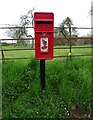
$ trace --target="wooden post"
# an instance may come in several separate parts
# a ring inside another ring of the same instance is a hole
[[[40,60],[40,72],[41,84],[41,89],[44,90],[45,88],[45,60]]]
[[[5,62],[5,59],[4,54],[2,48],[1,49],[2,61]]]
[[[70,53],[72,53],[71,49],[72,47],[71,36],[71,26],[69,27],[70,37]],[[71,56],[70,54],[70,58],[71,60]]]

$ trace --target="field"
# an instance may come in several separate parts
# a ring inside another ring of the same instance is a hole
[[[10,57],[20,58],[23,57],[21,58],[26,57],[34,57],[35,55],[35,54],[34,50],[19,50],[21,51],[15,50],[17,51],[4,51],[4,54],[5,58],[12,58]],[[72,49],[72,55],[83,55],[81,54],[86,55],[87,54],[88,55],[89,54],[90,56],[91,52],[91,48],[76,48]],[[68,49],[54,49],[54,56],[60,56],[58,55],[67,56],[67,54],[68,54],[70,50]],[[26,48],[24,49],[28,48],[32,48],[29,46],[15,46],[17,47],[11,46],[6,46],[8,47],[3,46],[2,48],[3,50],[10,49],[17,49]],[[80,46],[75,46],[78,47],[91,47],[91,45],[78,45]],[[54,48],[63,48],[68,47],[69,49],[69,46],[57,46]]]
[[[3,118],[70,118],[77,117],[75,118],[84,117],[82,118],[90,117],[91,111],[91,99],[92,101],[91,94],[91,57],[80,57],[72,58],[72,60],[65,58],[61,58],[57,59],[49,60],[46,61],[46,87],[45,91],[41,91],[40,80],[40,68],[39,61],[34,59],[34,51],[18,51],[12,51],[16,53],[15,54],[11,52],[9,54],[9,51],[5,51],[5,53],[4,53],[6,57],[31,57],[31,59],[25,60],[6,61],[6,62],[2,64],[2,93],[3,91],[2,98],[2,103],[3,107],[2,112]],[[88,48],[84,49],[79,48],[81,49],[75,49],[72,54],[90,54],[91,49]],[[55,49],[55,55],[66,55],[69,51],[61,49],[59,51]],[[5,49],[7,48],[2,48]]]

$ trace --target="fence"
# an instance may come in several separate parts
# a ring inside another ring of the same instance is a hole
[[[54,50],[65,49],[65,50],[68,49],[69,51],[69,53],[71,53],[73,49],[82,49],[80,48],[84,49],[88,48],[92,49],[93,47],[92,45],[90,46],[76,46],[75,44],[77,40],[80,45],[81,43],[79,42],[83,40],[84,42],[85,40],[85,44],[89,44],[93,44],[93,39],[92,35],[91,37],[72,37],[71,34],[69,38],[66,38],[66,36],[64,37],[56,37],[56,35],[54,39],[55,47],[54,45]],[[7,51],[7,52],[10,51],[26,51],[28,50],[33,51],[36,49],[32,48],[15,48],[11,49],[13,48],[8,49],[10,48],[6,49],[2,48],[2,45],[0,50],[1,52],[1,56],[0,60],[4,60],[3,61],[7,60],[11,60],[24,59],[29,59],[29,57],[11,57],[13,58],[9,57],[5,57],[4,52]],[[0,39],[3,41],[5,40],[9,41],[7,40],[19,40],[23,41],[30,40],[34,41],[34,38],[28,38],[16,39],[18,38],[14,39],[2,39],[4,38]],[[72,55],[69,57],[74,57],[79,56],[77,57],[84,56],[93,56],[93,55],[91,51],[90,54],[80,54]],[[0,27],[0,29],[4,29],[4,30],[8,29],[12,29],[25,28],[23,27]],[[66,44],[63,42],[68,40],[69,42],[70,40],[70,42],[69,46],[59,47],[59,46],[57,47],[56,45],[62,45]],[[76,27],[72,27],[72,28],[77,29],[91,29],[89,30],[93,29],[93,28]],[[53,57],[55,58],[66,57],[69,55],[57,55],[55,56]],[[33,27],[25,27],[27,30],[28,28],[33,29]],[[63,27],[66,29],[68,29],[68,27]],[[57,43],[56,42],[60,41],[61,42]],[[61,28],[59,27],[54,27],[57,28]],[[72,42],[73,41],[75,42]]]

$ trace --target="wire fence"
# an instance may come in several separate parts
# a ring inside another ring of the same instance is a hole
[[[75,37],[71,36],[68,38],[64,37],[66,36],[59,37],[54,35],[55,36],[54,39],[54,50],[59,50],[63,49],[61,50],[65,49],[64,50],[68,49],[70,54],[71,53],[72,53],[72,50],[79,49],[88,49],[86,48],[91,49],[93,48],[92,43],[93,45],[93,38],[92,36],[88,37]],[[1,50],[1,56],[0,60],[4,61],[7,60],[13,60],[24,59],[28,59],[32,57],[23,57],[25,56],[21,57],[5,57],[5,55],[4,55],[7,50],[7,52],[10,51],[27,51],[29,50],[35,52],[35,48],[33,48],[33,46],[29,48],[14,48],[16,47],[12,48],[6,48],[8,47],[4,48],[2,46],[3,46],[1,42],[1,46],[0,52]],[[54,58],[70,57],[74,57],[87,56],[93,56],[92,50],[90,53],[86,54],[77,54],[73,55],[71,54],[69,57],[67,54],[63,55],[54,55]],[[9,38],[7,39],[1,38],[0,41],[8,41],[12,40],[10,41],[17,40],[15,41],[22,40],[20,41],[28,40],[28,41],[32,40],[34,44],[34,38],[30,38],[30,37],[28,38],[23,38],[17,39],[19,38],[11,39],[13,38],[9,39]],[[9,29],[7,30],[12,29],[24,28],[23,29],[25,28],[26,29],[30,28],[28,29],[32,29],[35,27],[0,27],[1,31],[3,28],[4,30]],[[72,27],[70,28],[79,29],[88,29],[92,30],[93,28],[77,27]],[[88,46],[80,46],[81,44],[80,40],[81,41],[85,41],[84,45],[85,44],[92,44]],[[71,41],[69,42],[71,43],[67,45],[69,46],[64,45],[65,43],[63,42],[67,40]],[[61,29],[61,27],[55,27],[54,29],[58,28]],[[68,29],[68,27],[64,27],[64,29]],[[75,45],[76,41],[78,41],[77,45]],[[55,35],[55,32],[54,33]],[[62,47],[59,47],[60,46]]]

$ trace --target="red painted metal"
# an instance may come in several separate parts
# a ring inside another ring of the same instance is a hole
[[[49,12],[35,12],[34,15],[34,26],[35,42],[35,53],[36,59],[40,60],[53,59],[53,54],[54,38],[54,14]]]

